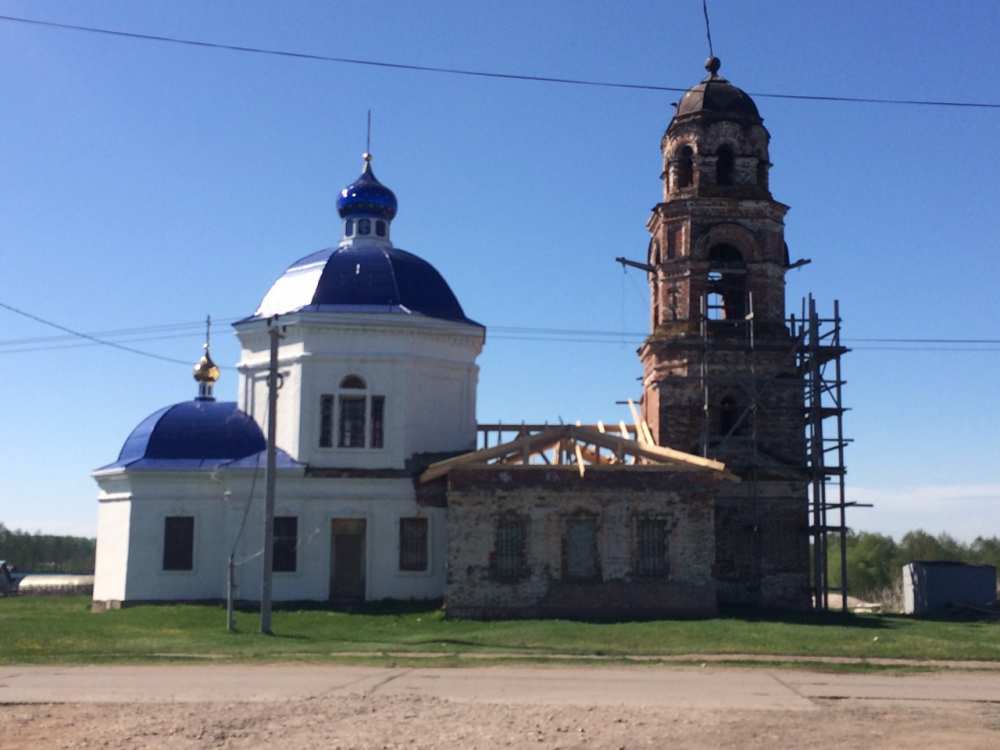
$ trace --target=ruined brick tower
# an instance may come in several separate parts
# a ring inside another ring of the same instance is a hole
[[[643,365],[643,413],[658,444],[721,459],[744,480],[717,500],[715,576],[721,602],[793,607],[809,607],[809,548],[803,417],[803,380],[796,366],[793,341],[785,320],[785,275],[790,263],[783,232],[787,206],[773,199],[769,187],[769,136],[752,98],[719,75],[719,59],[707,60],[708,76],[683,96],[662,140],[664,196],[646,224],[651,236],[646,267],[651,291],[652,332],[638,352]]]

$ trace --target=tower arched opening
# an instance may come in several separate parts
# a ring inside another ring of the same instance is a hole
[[[717,150],[716,171],[716,181],[717,185],[726,186],[730,186],[734,184],[735,163],[735,157],[732,148],[728,144],[724,144]]]
[[[746,314],[746,293],[747,271],[743,257],[739,250],[729,244],[720,244],[712,247],[709,253],[709,262],[707,296],[707,312],[709,320],[731,320],[744,318]]]
[[[693,149],[687,145],[683,145],[677,150],[675,160],[675,187],[679,189],[690,187],[693,185],[694,177],[694,169],[693,165],[694,155]]]

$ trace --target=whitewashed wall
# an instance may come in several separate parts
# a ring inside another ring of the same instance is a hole
[[[278,445],[297,460],[318,467],[401,468],[413,453],[474,449],[476,434],[475,401],[479,367],[474,363],[483,345],[483,331],[475,326],[416,315],[303,313],[284,316],[285,332],[279,351],[280,370],[285,377],[278,404]],[[384,448],[319,448],[321,394],[335,394],[343,377],[353,373],[366,380],[368,394],[385,396]],[[239,325],[237,331],[241,344],[239,405],[266,429],[266,388],[264,384],[268,360],[268,340],[263,320]]]
[[[252,472],[132,472],[120,471],[96,476],[102,490],[94,600],[99,602],[224,599],[227,560],[248,503]],[[412,479],[337,479],[304,477],[301,470],[287,470],[279,474],[275,514],[298,517],[298,544],[296,572],[273,574],[273,594],[276,601],[327,601],[330,593],[332,520],[343,518],[366,519],[366,600],[442,598],[446,579],[447,533],[445,508],[422,508],[416,503]],[[256,482],[243,537],[236,548],[236,559],[244,562],[237,569],[238,598],[253,600],[259,599],[263,538],[263,473]],[[194,558],[192,571],[163,571],[164,518],[175,515],[194,516]],[[417,572],[399,570],[399,518],[421,516],[428,519],[428,569]]]

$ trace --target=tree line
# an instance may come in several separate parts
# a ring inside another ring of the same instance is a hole
[[[6,560],[9,565],[13,564],[18,572],[91,574],[94,572],[96,539],[67,535],[53,535],[8,529],[4,524],[0,522],[0,560]]]
[[[906,532],[898,543],[892,536],[860,531],[849,531],[846,545],[848,590],[851,595],[864,599],[878,599],[881,592],[901,585],[901,569],[904,564],[914,561],[956,561],[968,563],[992,565],[1000,570],[1000,537],[978,537],[966,544],[945,533],[934,535],[922,530]],[[828,549],[828,567],[831,587],[840,587],[840,551],[839,538],[831,534]]]

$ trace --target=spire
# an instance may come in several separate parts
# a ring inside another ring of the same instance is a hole
[[[214,401],[213,390],[214,383],[218,381],[221,371],[211,358],[210,351],[210,337],[211,317],[206,316],[206,325],[205,342],[203,346],[204,352],[193,368],[193,377],[199,383],[198,400]]]

